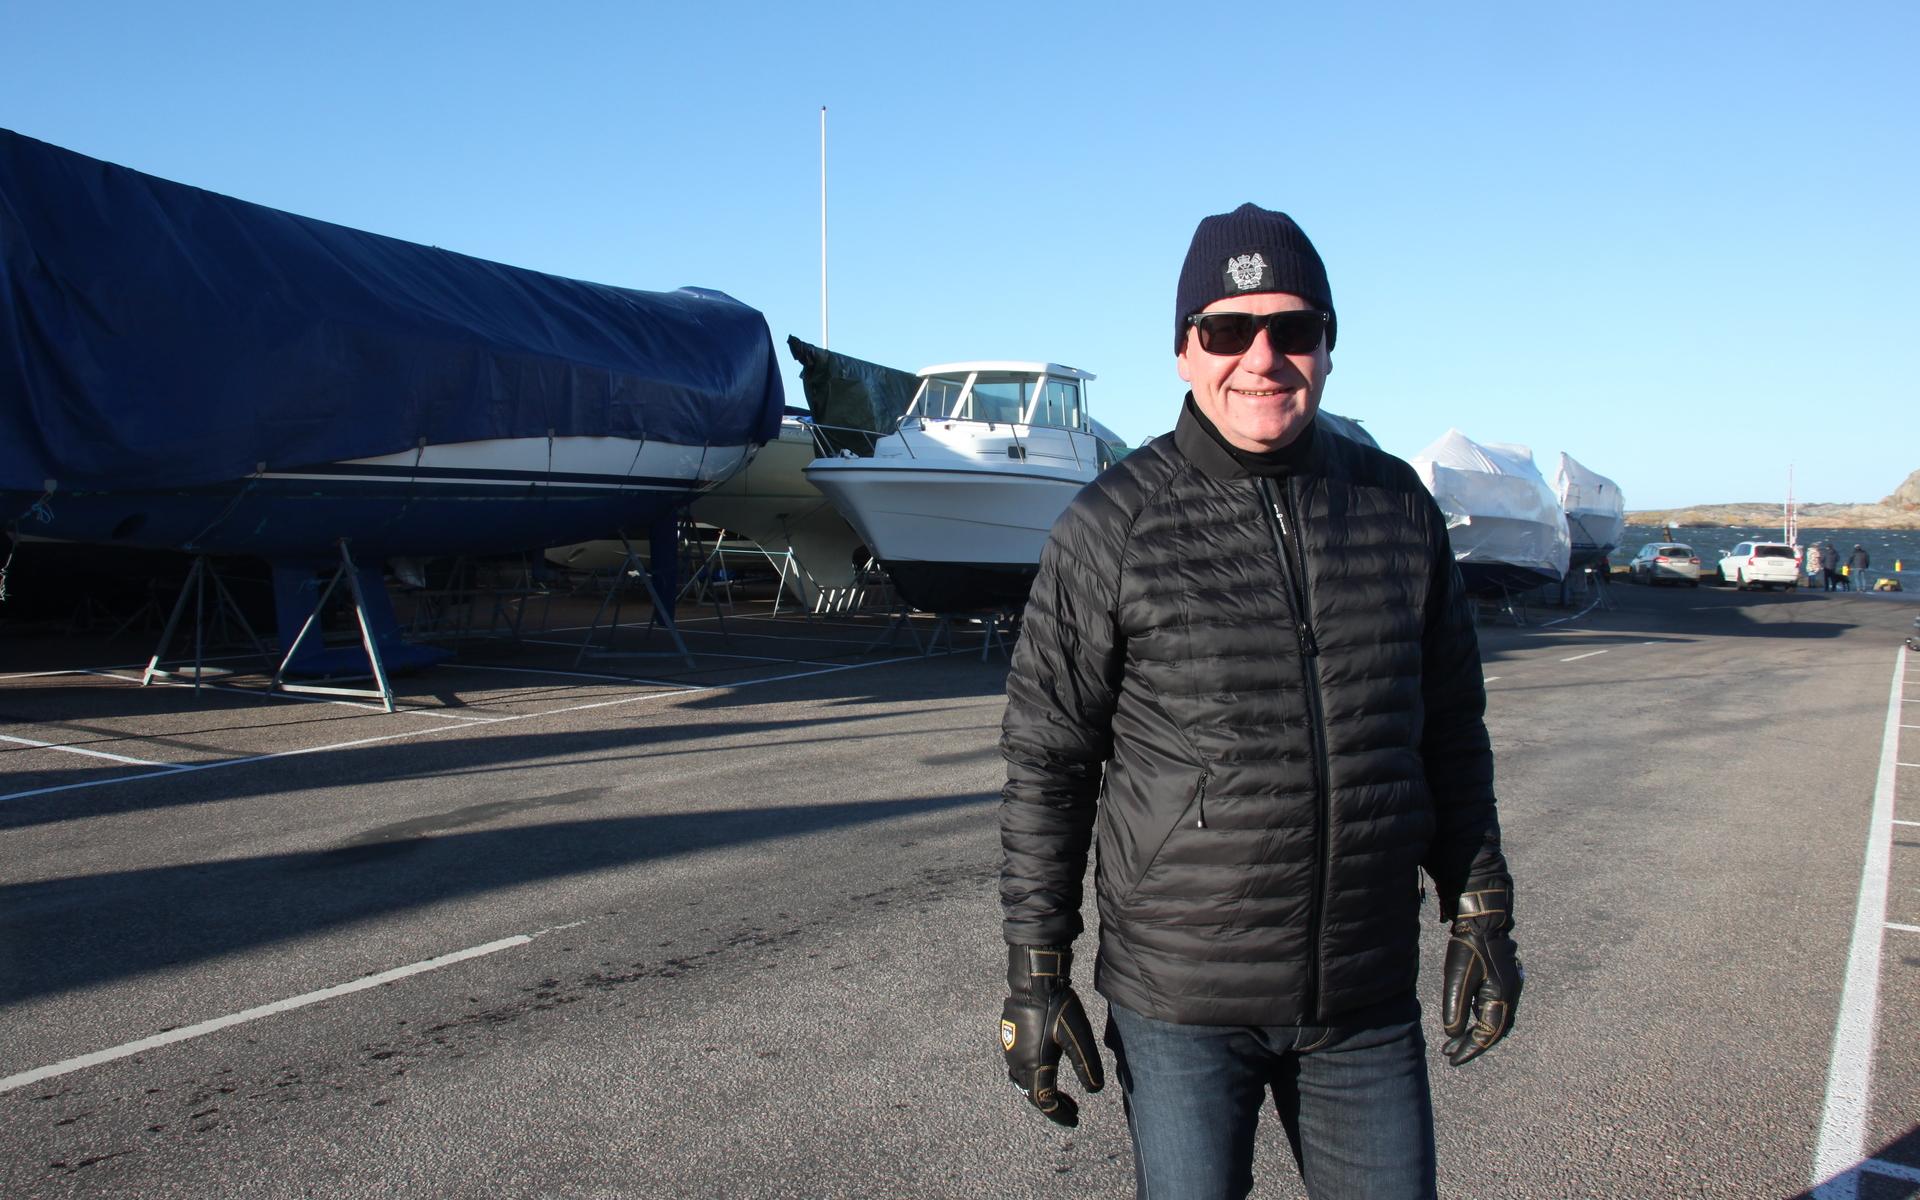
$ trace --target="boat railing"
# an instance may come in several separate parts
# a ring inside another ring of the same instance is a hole
[[[874,457],[879,440],[900,432],[900,443],[908,458],[917,458],[913,439],[903,435],[910,427],[924,432],[930,424],[978,426],[993,432],[1005,427],[1012,442],[1011,457],[1027,462],[1038,447],[1031,433],[1036,429],[1056,430],[1065,436],[1068,452],[1078,471],[1086,471],[1081,438],[1092,438],[1096,451],[1096,469],[1104,469],[1114,458],[1095,434],[1062,426],[1031,426],[1024,436],[1020,425],[1013,422],[964,417],[925,417],[909,412],[901,417],[892,433],[807,422],[818,457]],[[1044,453],[1043,457],[1067,457]]]
[[[806,423],[813,440],[817,457],[874,457],[877,440],[887,435],[878,431],[810,422]]]
[[[1091,439],[1097,448],[1103,445],[1100,439],[1088,430],[1048,424],[1023,424],[1002,419],[986,419],[975,417],[925,417],[909,412],[898,425],[902,432],[911,424],[924,432],[930,424],[975,426],[994,433],[1004,427],[1011,440],[1010,456],[1023,461],[1032,461],[1036,452],[1043,458],[1071,458],[1077,471],[1086,471],[1082,439]],[[1057,432],[1065,438],[1067,454],[1050,454],[1044,447],[1054,439],[1035,437],[1041,431]],[[1112,454],[1096,453],[1096,469],[1102,469],[1112,461]],[[915,457],[911,438],[902,437],[902,442],[909,457]]]

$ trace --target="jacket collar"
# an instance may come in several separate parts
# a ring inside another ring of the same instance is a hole
[[[1250,469],[1249,460],[1257,457],[1235,449],[1227,444],[1197,407],[1190,392],[1186,395],[1174,433],[1175,449],[1202,473],[1219,480],[1249,479],[1258,474],[1318,474],[1324,463],[1326,438],[1319,433],[1316,422],[1310,424],[1300,439],[1280,453],[1276,469]]]

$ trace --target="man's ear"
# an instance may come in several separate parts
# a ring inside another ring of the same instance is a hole
[[[1188,363],[1186,351],[1184,349],[1176,357],[1177,370],[1182,381],[1191,383],[1192,379]]]

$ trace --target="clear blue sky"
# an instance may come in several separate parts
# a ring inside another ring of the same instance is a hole
[[[1621,484],[1631,508],[1784,498],[1790,463],[1803,501],[1878,500],[1920,465],[1920,4],[816,4],[339,2],[321,5],[1,0],[0,125],[91,155],[275,207],[528,267],[637,288],[718,287],[765,311],[775,336],[820,340],[818,109],[827,104],[832,348],[906,369],[969,357],[1045,358],[1095,371],[1094,411],[1130,441],[1170,428],[1182,389],[1172,363],[1173,283],[1196,219],[1250,200],[1294,214],[1326,258],[1341,322],[1327,407],[1363,419],[1385,447],[1406,457],[1454,425],[1477,440],[1527,443],[1549,477],[1562,449]]]

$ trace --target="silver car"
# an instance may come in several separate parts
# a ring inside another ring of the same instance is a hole
[[[1652,585],[1662,583],[1682,583],[1698,588],[1700,580],[1700,559],[1690,545],[1669,541],[1644,544],[1629,563],[1628,572],[1629,581]]]

